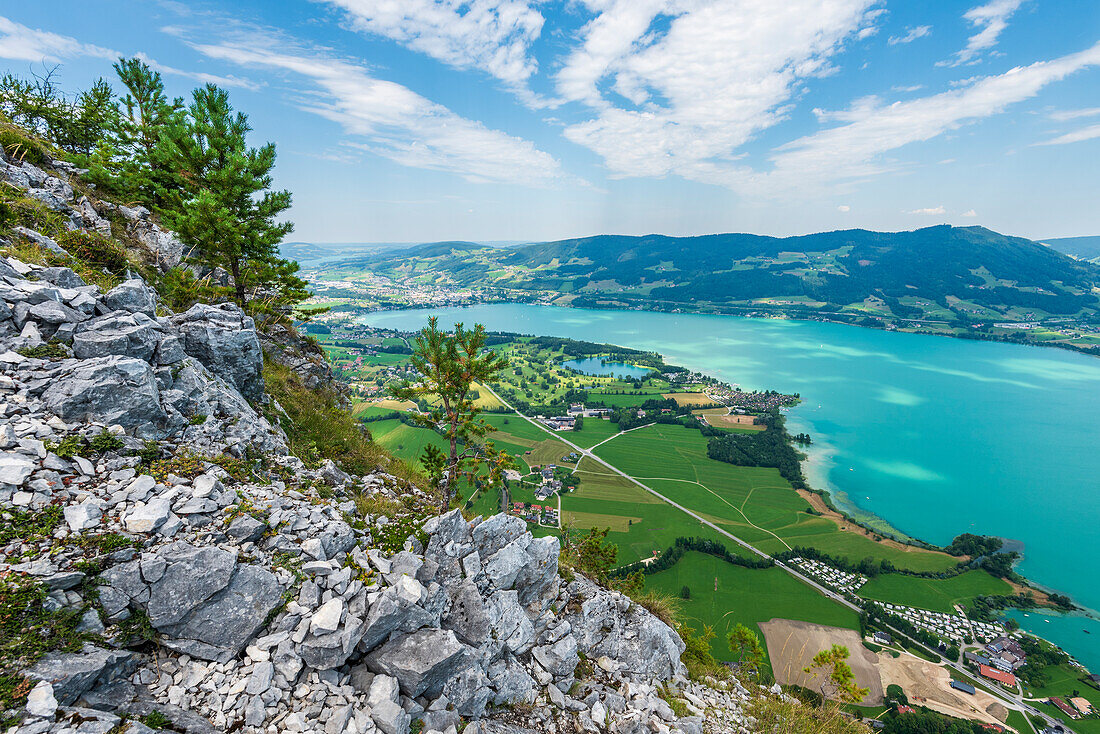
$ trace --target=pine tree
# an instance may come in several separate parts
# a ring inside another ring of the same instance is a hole
[[[431,410],[414,416],[418,422],[441,433],[448,445],[445,453],[429,443],[421,462],[442,489],[441,509],[448,509],[459,478],[466,477],[472,486],[480,466],[489,467],[489,482],[498,483],[503,469],[513,462],[505,452],[495,450],[485,436],[496,429],[480,417],[480,411],[471,397],[474,383],[489,383],[507,366],[507,360],[497,353],[485,350],[486,332],[480,323],[468,330],[460,323],[455,325],[454,334],[448,334],[439,328],[437,317],[430,317],[427,325],[415,338],[411,364],[421,377],[417,383],[402,383],[391,389],[395,399],[418,402],[429,398],[437,403]]]
[[[173,128],[178,128],[184,123],[183,101],[180,97],[169,103],[160,73],[151,69],[145,62],[137,58],[121,58],[113,67],[128,93],[119,101],[121,106],[116,133],[116,147],[121,160],[117,177],[126,182],[127,194],[136,196],[150,208],[156,209],[166,202],[171,192],[182,189],[182,180],[175,175],[171,163],[171,148],[165,139]]]
[[[291,192],[270,190],[276,154],[274,144],[269,143],[259,148],[249,148],[245,139],[251,128],[245,115],[234,111],[226,91],[209,84],[194,91],[193,101],[187,110],[186,125],[173,127],[171,144],[185,187],[164,209],[164,220],[192,250],[192,258],[210,268],[224,268],[231,275],[235,302],[243,307],[248,303],[250,287],[254,296],[261,296],[266,288],[276,292],[272,300],[294,303],[303,290],[303,283],[293,275],[294,268],[279,258],[277,246],[294,225],[275,219],[291,205]]]

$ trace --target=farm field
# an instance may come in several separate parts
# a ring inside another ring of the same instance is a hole
[[[623,435],[595,449],[599,456],[662,493],[766,552],[777,553],[799,545],[815,547],[838,556],[886,558],[898,567],[916,570],[943,570],[955,564],[955,558],[941,553],[908,551],[877,543],[864,536],[842,531],[832,520],[808,513],[809,506],[774,469],[736,466],[710,459],[706,454],[707,439],[697,431],[682,426],[655,424]]]
[[[602,403],[607,407],[612,408],[640,406],[648,400],[662,400],[662,394],[659,390],[655,389],[649,391],[629,392],[622,394],[606,393],[598,391],[589,392],[589,402],[593,404]]]
[[[576,491],[565,495],[562,501],[562,521],[578,529],[610,527],[608,539],[619,547],[617,565],[625,565],[664,551],[674,543],[677,537],[702,537],[720,541],[734,552],[743,552],[738,545],[686,514],[669,506],[654,496],[590,459],[582,458],[575,473],[580,479],[580,486]]]
[[[975,597],[981,595],[1001,595],[1013,593],[1011,587],[1006,581],[994,577],[983,570],[974,570],[946,579],[927,579],[895,574],[885,574],[870,579],[859,591],[860,597],[949,613],[954,613],[953,604],[959,603],[965,606]]]
[[[690,551],[672,568],[646,576],[646,589],[654,589],[676,597],[685,616],[697,623],[693,625],[698,630],[705,624],[713,625],[716,636],[711,641],[711,651],[719,661],[733,659],[726,640],[729,631],[737,622],[746,625],[765,641],[758,624],[775,618],[807,621],[859,631],[858,614],[827,599],[779,568],[751,569],[732,565],[713,556],[695,551]],[[691,598],[686,600],[680,598],[683,586],[689,587]]]
[[[418,462],[426,445],[433,444],[441,449],[445,449],[445,442],[441,436],[425,428],[410,426],[397,419],[389,419],[369,423],[368,427],[374,440],[387,450],[398,458],[413,463]]]
[[[673,393],[665,393],[661,396],[666,399],[673,399],[681,406],[705,406],[714,404],[714,401],[708,397],[705,393],[699,392],[677,392]]]
[[[590,417],[584,419],[582,429],[578,431],[565,432],[564,437],[573,443],[584,448],[590,448],[594,445],[620,432],[618,425],[608,420]]]

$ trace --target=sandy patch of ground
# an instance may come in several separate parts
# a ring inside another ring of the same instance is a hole
[[[693,415],[702,416],[708,424],[714,427],[736,427],[742,429],[763,431],[767,427],[763,425],[754,424],[755,416],[729,414],[727,408],[712,408],[710,409],[696,410],[692,411]]]
[[[364,406],[403,411],[416,411],[417,407],[416,403],[409,401],[401,401],[389,399],[376,400],[376,401],[363,403]]]
[[[958,718],[976,720],[992,724],[1004,724],[1009,711],[992,696],[980,689],[973,695],[950,688],[951,676],[947,668],[905,653],[895,659],[887,651],[877,655],[882,688],[895,684],[901,687],[911,703],[924,706],[941,713]]]
[[[777,682],[784,685],[794,684],[816,691],[820,690],[823,672],[816,677],[804,671],[816,654],[836,644],[845,646],[850,652],[848,661],[852,668],[857,686],[868,689],[868,694],[859,703],[865,706],[877,706],[882,704],[884,687],[877,668],[877,656],[862,645],[861,637],[857,631],[819,625],[806,622],[781,619],[774,619],[759,624],[765,636],[770,660]]]
[[[715,402],[704,393],[698,392],[679,392],[677,393],[668,393],[662,394],[662,398],[675,400],[679,406],[696,405],[710,405]]]

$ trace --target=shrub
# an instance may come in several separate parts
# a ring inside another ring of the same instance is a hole
[[[844,716],[839,706],[832,704],[816,707],[802,704],[792,699],[769,696],[754,699],[746,712],[758,721],[755,730],[775,734],[869,734],[871,730],[860,721]]]
[[[51,339],[49,343],[31,347],[19,348],[18,353],[25,357],[39,359],[54,361],[64,359],[70,356],[68,349],[58,341]]]
[[[341,465],[343,469],[355,474],[366,474],[381,466],[388,472],[422,486],[426,485],[426,480],[402,462],[396,460],[381,447],[371,441],[369,434],[342,404],[341,397],[332,389],[311,390],[305,387],[297,375],[289,368],[270,359],[265,359],[264,377],[268,392],[286,412],[281,415],[269,411],[268,418],[274,423],[280,423],[286,432],[292,453],[315,465],[324,459],[330,459]]]
[[[89,444],[93,452],[100,454],[115,450],[123,446],[123,441],[104,429],[98,434],[92,438]]]
[[[67,252],[81,262],[93,268],[102,268],[113,273],[120,273],[130,264],[125,250],[116,242],[97,233],[80,230],[73,230],[58,234],[55,239]]]
[[[17,126],[3,125],[0,129],[0,145],[8,157],[17,163],[24,161],[37,166],[42,166],[48,163],[49,159],[42,145],[31,137],[25,134]]]

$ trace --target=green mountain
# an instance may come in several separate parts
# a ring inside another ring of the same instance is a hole
[[[953,227],[945,225],[898,233],[849,230],[782,238],[745,234],[721,234],[691,237],[604,235],[536,244],[503,250],[458,243],[438,243],[357,261],[357,266],[400,280],[415,277],[416,281],[567,295],[574,305],[648,304],[659,308],[743,305],[801,305],[915,319],[964,320],[1090,316],[1097,314],[1100,268],[1029,240],[1000,234],[981,227]]]

